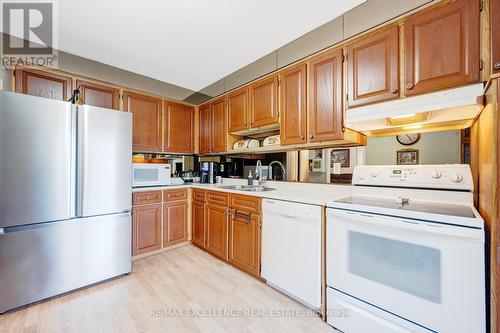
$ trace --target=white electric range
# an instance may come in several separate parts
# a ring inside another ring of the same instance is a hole
[[[458,333],[485,332],[485,273],[484,222],[473,205],[473,181],[469,165],[422,165],[418,166],[356,166],[353,176],[353,196],[328,203],[327,218],[327,314],[329,324],[346,333],[362,333],[369,332],[386,333],[421,332]]]

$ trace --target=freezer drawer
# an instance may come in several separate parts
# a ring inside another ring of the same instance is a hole
[[[0,236],[0,313],[30,303],[66,292],[126,273],[131,272],[131,218],[129,213],[51,223],[39,224],[30,229],[28,227],[8,230]]]

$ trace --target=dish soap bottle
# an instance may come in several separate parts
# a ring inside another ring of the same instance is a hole
[[[253,186],[253,178],[251,170],[249,170],[248,181],[248,186]]]

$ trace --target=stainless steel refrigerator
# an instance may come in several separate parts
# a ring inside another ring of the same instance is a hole
[[[69,103],[15,93],[0,91],[0,313],[27,304],[131,272],[131,185],[132,123],[131,114],[89,106],[77,106]]]

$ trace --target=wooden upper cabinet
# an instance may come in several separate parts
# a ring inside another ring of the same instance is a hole
[[[228,122],[228,132],[234,132],[244,130],[250,128],[249,115],[249,110],[248,89],[249,88],[245,87],[229,94],[227,98]]]
[[[211,152],[222,152],[226,151],[227,132],[226,123],[225,102],[225,98],[221,98],[211,103],[211,121],[212,125],[211,134]]]
[[[212,133],[211,109],[210,104],[200,106],[199,111],[199,153],[206,153],[210,152],[211,148],[211,131]]]
[[[72,77],[52,73],[33,69],[15,69],[15,91],[19,93],[48,98],[57,100],[66,101],[71,97],[72,91]]]
[[[280,128],[281,142],[282,145],[307,143],[307,108],[306,95],[307,91],[306,84],[307,80],[306,75],[306,63],[281,71],[279,75],[280,81],[280,99],[281,115],[280,120],[281,124]]]
[[[161,214],[162,208],[161,203],[157,205],[148,205],[135,207],[133,208],[132,247],[133,256],[161,249]]]
[[[249,86],[250,96],[251,123],[250,124],[251,127],[259,127],[271,125],[278,123],[278,102],[277,104],[278,79],[278,75],[271,75],[271,76],[258,81]]]
[[[405,95],[413,95],[443,89],[479,81],[479,2],[470,0],[457,0],[449,4],[411,16],[404,24],[405,79]]]
[[[228,261],[228,228],[229,208],[226,207],[208,204],[206,207],[207,211],[206,216],[206,224],[207,222],[206,231],[206,250],[224,260]]]
[[[162,103],[161,99],[156,98],[124,90],[123,97],[124,110],[133,114],[133,150],[137,152],[158,152],[162,150]]]
[[[309,142],[320,142],[341,139],[343,135],[342,78],[342,50],[338,49],[324,54],[312,59],[309,64],[309,79]]]
[[[163,211],[163,247],[166,247],[185,242],[187,241],[187,208],[188,206],[186,201],[178,201],[165,204]]]
[[[164,101],[163,111],[164,109],[164,122],[163,126],[164,132],[164,151],[169,152],[188,153],[192,153],[194,149],[194,108],[190,106],[168,101]]]
[[[490,14],[491,22],[492,26],[490,30],[491,34],[491,42],[492,60],[491,58],[492,66],[492,73],[500,73],[500,25],[499,27],[500,21],[500,0],[490,0]]]
[[[348,106],[353,107],[393,99],[398,97],[399,75],[399,30],[397,25],[356,41],[347,46],[347,74]]]
[[[81,80],[77,80],[76,85],[80,90],[80,97],[84,104],[111,109],[119,110],[119,89],[113,87],[102,85],[87,81]]]

